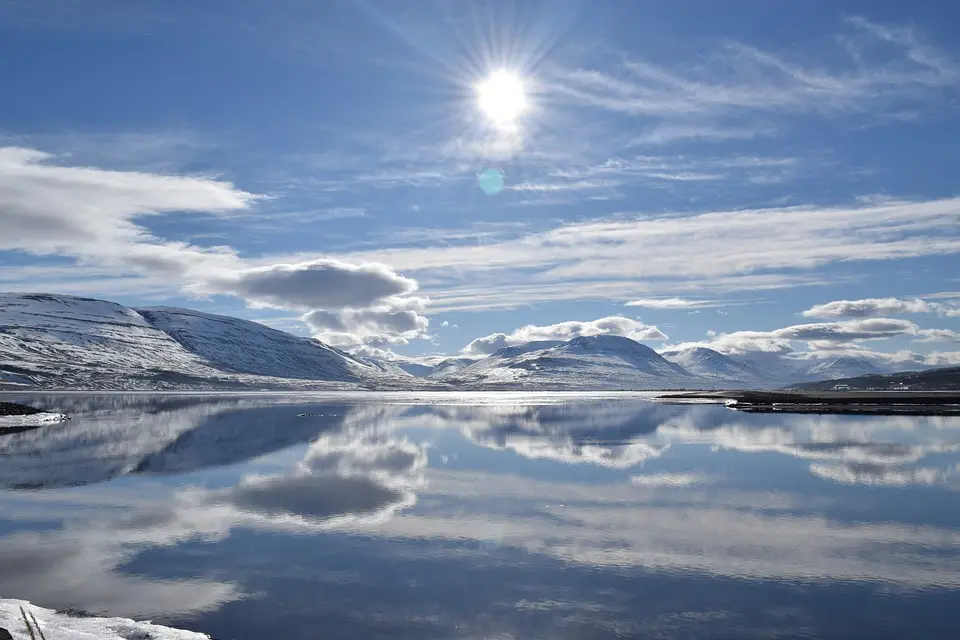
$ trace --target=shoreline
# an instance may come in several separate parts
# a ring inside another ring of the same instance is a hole
[[[68,419],[66,415],[59,413],[52,413],[33,407],[16,403],[0,402],[0,435],[12,434],[31,430],[48,425],[62,422]]]
[[[785,413],[818,414],[947,416],[960,416],[960,392],[953,391],[718,391],[708,392],[674,393],[657,396],[658,400],[666,402],[675,401],[705,400],[724,401],[727,407],[747,413]]]

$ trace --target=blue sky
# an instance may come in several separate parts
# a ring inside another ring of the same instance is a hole
[[[136,305],[170,304],[246,317],[345,346],[409,354],[455,353],[479,337],[472,350],[529,339],[611,332],[640,338],[655,346],[700,342],[728,351],[777,350],[809,355],[858,353],[897,363],[960,363],[956,165],[960,167],[960,44],[955,33],[960,8],[944,2],[633,2],[564,0],[463,2],[343,0],[148,2],[38,0],[0,3],[0,289],[75,293]],[[523,84],[528,108],[506,125],[489,120],[478,106],[476,87],[498,69],[512,73]],[[490,167],[503,173],[506,188],[492,197],[480,190],[476,174]],[[841,300],[866,302],[813,309]]]

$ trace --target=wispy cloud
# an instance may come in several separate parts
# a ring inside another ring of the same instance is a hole
[[[627,147],[665,145],[678,142],[689,141],[703,141],[716,142],[734,140],[749,140],[760,137],[773,135],[777,130],[772,126],[759,124],[751,126],[734,124],[730,125],[694,123],[681,123],[659,124],[635,137],[628,143]]]
[[[709,300],[686,299],[675,297],[668,298],[643,298],[627,302],[624,306],[640,307],[654,309],[697,309],[725,306],[730,303],[719,301]]]
[[[508,187],[510,190],[517,191],[548,192],[593,190],[606,189],[618,186],[620,182],[612,180],[578,180],[574,181],[551,183],[537,183],[523,182],[519,184]]]
[[[832,65],[790,58],[738,42],[726,42],[718,52],[685,69],[666,67],[651,61],[627,58],[614,70],[583,69],[563,70],[551,84],[552,90],[576,103],[629,115],[669,119],[671,126],[661,141],[683,137],[684,127],[695,136],[695,118],[744,117],[752,113],[811,113],[825,115],[874,111],[879,108],[900,109],[954,83],[960,78],[960,65],[912,30],[880,26],[860,17],[847,20],[846,47],[837,47]],[[722,135],[717,129],[706,133],[722,140]],[[656,128],[646,134],[656,142]]]
[[[819,207],[811,206],[711,212],[683,215],[628,215],[562,225],[549,230],[476,244],[440,246],[383,248],[375,252],[350,252],[341,257],[349,261],[384,261],[424,282],[424,291],[436,302],[448,309],[487,305],[524,305],[536,300],[565,300],[598,297],[628,300],[658,294],[679,295],[687,290],[702,295],[726,291],[771,288],[826,281],[816,275],[829,265],[955,254],[960,252],[956,221],[960,198],[921,202],[875,201],[866,205]]]

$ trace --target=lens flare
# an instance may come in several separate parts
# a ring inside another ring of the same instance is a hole
[[[496,195],[504,188],[504,178],[502,172],[493,168],[487,168],[478,175],[478,180],[480,188],[488,195]]]

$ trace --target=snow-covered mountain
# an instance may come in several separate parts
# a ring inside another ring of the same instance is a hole
[[[39,388],[131,390],[257,388],[326,388],[335,383],[342,387],[373,386],[394,387],[404,383],[398,375],[386,372],[315,340],[297,337],[253,322],[181,309],[165,308],[134,310],[112,302],[61,295],[37,294],[0,294],[0,379],[22,386],[26,381]]]
[[[550,389],[646,389],[699,388],[705,380],[688,372],[680,366],[665,359],[652,349],[626,337],[605,335],[601,336],[579,337],[552,347],[525,351],[523,346],[504,348],[485,359],[438,379],[467,388]]]
[[[328,389],[441,389],[455,387],[471,389],[570,389],[775,388],[798,383],[887,372],[865,359],[848,357],[814,361],[772,353],[728,355],[703,347],[667,350],[660,354],[628,338],[608,335],[575,338],[567,342],[541,341],[506,347],[481,360],[435,356],[389,360],[357,357],[313,339],[295,336],[251,321],[170,307],[131,309],[108,301],[49,294],[0,294],[0,389],[39,388],[102,390]]]
[[[882,370],[868,360],[862,358],[848,357],[839,357],[817,363],[806,371],[806,377],[810,380],[834,380],[857,377],[865,375],[890,373]]]
[[[659,352],[664,358],[681,366],[689,372],[707,379],[715,381],[723,386],[734,385],[753,387],[776,385],[759,368],[740,361],[735,358],[705,347],[690,347]]]
[[[314,339],[299,337],[247,320],[170,307],[154,307],[134,309],[151,326],[164,332],[190,352],[221,369],[234,372],[276,377],[357,382],[378,371],[375,367]]]
[[[456,358],[448,358],[435,365],[426,373],[425,377],[432,379],[442,377],[459,371],[477,362],[475,358],[460,357]]]
[[[890,373],[864,358],[848,357],[838,357],[818,360],[802,359],[778,353],[723,354],[708,348],[700,347],[690,347],[680,350],[669,350],[661,352],[664,357],[683,366],[687,370],[703,377],[750,388],[778,388],[786,385],[819,380],[831,380],[870,374]]]

